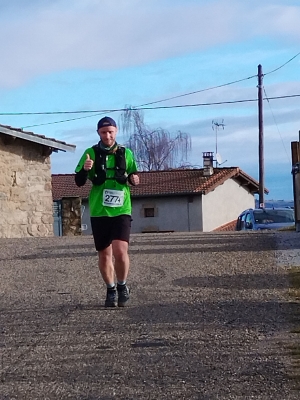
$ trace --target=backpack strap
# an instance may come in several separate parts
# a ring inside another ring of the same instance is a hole
[[[117,150],[113,153],[115,157],[115,166],[112,168],[106,168],[106,158],[107,154],[101,150],[98,144],[91,147],[94,149],[95,155],[95,175],[92,181],[92,183],[96,185],[100,185],[104,183],[106,179],[112,179],[116,181],[121,184],[126,184],[128,179],[128,175],[126,172],[126,165],[125,150],[126,150],[124,146],[118,146]],[[106,170],[114,170],[114,176],[110,178],[106,176]]]
[[[125,184],[127,183],[128,175],[126,172],[126,164],[125,151],[125,147],[119,145],[115,153],[115,171],[114,178],[117,182],[121,184]]]
[[[93,146],[92,147],[95,153],[95,174],[93,180],[92,178],[92,183],[95,185],[100,185],[104,183],[106,179],[106,158],[105,154],[101,151],[100,150],[98,144],[97,144]]]

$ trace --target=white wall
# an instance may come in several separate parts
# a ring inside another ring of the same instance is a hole
[[[218,227],[236,219],[241,212],[246,209],[255,207],[255,200],[253,195],[245,188],[232,179],[227,179],[225,183],[219,186],[213,191],[204,196],[203,197],[203,231],[208,232],[213,230]]]
[[[191,197],[185,196],[142,198],[133,198],[132,201],[132,233],[139,233],[145,231],[175,231],[179,232],[202,231],[202,229],[201,195]],[[151,208],[155,208],[155,217],[144,217],[144,208]]]

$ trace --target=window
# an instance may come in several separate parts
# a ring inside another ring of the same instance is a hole
[[[145,218],[150,217],[154,217],[155,212],[154,209],[155,208],[144,208],[144,216]]]
[[[240,229],[243,230],[245,229],[245,222],[246,214],[244,214],[241,216]]]
[[[255,217],[255,221],[258,223],[284,223],[293,222],[295,221],[294,214],[294,210],[290,209],[283,210],[271,209],[261,209],[263,210],[258,210],[254,212]]]
[[[248,223],[252,223],[252,220],[251,215],[252,214],[248,213],[247,212],[245,220],[246,224]]]
[[[244,230],[245,228],[245,222],[246,214],[244,213],[242,214],[238,217],[236,225],[236,229],[237,231]]]
[[[251,213],[248,212],[246,215],[245,220],[245,229],[253,229],[253,224],[252,217]]]

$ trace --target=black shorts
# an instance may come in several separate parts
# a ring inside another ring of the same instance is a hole
[[[132,220],[130,215],[121,215],[114,217],[91,217],[91,224],[94,241],[96,250],[99,251],[103,250],[109,246],[113,240],[120,240],[125,241],[129,243],[130,232],[131,228],[131,222]]]

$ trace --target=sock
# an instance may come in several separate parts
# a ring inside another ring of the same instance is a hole
[[[117,283],[120,287],[121,286],[126,284],[126,280],[124,281],[117,281]]]
[[[115,289],[115,283],[113,283],[105,285],[107,286],[107,289]]]

